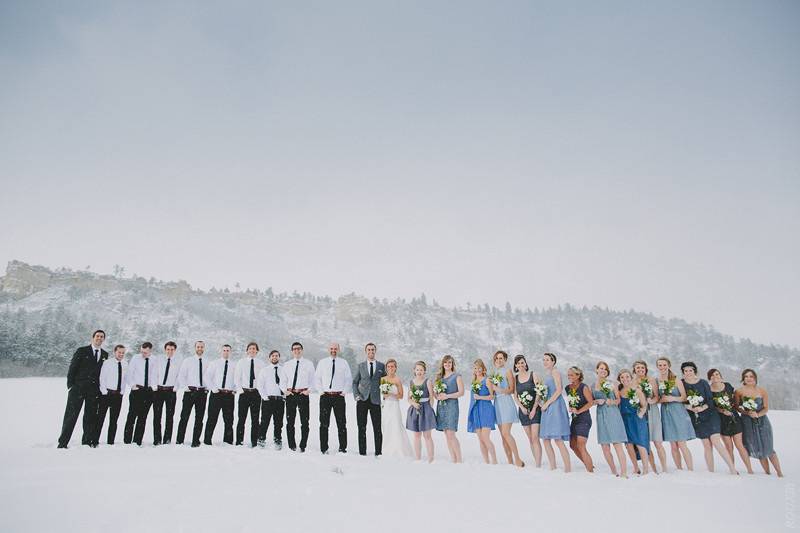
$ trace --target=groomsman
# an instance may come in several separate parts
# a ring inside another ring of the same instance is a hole
[[[271,418],[274,424],[273,437],[273,442],[275,449],[280,450],[282,446],[282,432],[285,407],[285,399],[281,384],[287,382],[280,364],[280,353],[276,350],[272,350],[269,355],[269,362],[259,373],[257,377],[257,386],[261,399],[261,419],[259,425],[259,447],[265,447],[267,434]]]
[[[70,439],[82,407],[84,408],[82,444],[97,447],[96,438],[97,434],[96,426],[100,391],[99,386],[99,375],[103,363],[108,357],[108,352],[101,348],[106,336],[104,330],[97,330],[93,333],[91,344],[77,349],[71,360],[67,376],[68,397],[62,424],[62,429],[58,442],[58,448],[67,448]]]
[[[193,447],[199,447],[203,428],[203,420],[205,415],[207,399],[207,389],[204,375],[205,371],[203,357],[205,346],[204,341],[195,341],[195,356],[184,359],[181,365],[176,387],[180,389],[185,388],[182,399],[182,406],[176,438],[176,444],[183,445],[189,417],[194,409],[194,424],[191,445]]]
[[[295,341],[291,347],[293,359],[287,362],[283,368],[286,379],[283,388],[286,399],[286,418],[287,438],[289,447],[293,452],[297,448],[295,432],[295,421],[298,410],[300,415],[301,431],[301,439],[299,444],[300,452],[305,452],[309,433],[309,397],[315,378],[315,371],[313,363],[303,358],[303,347],[301,343]]]
[[[223,442],[233,445],[234,394],[237,387],[234,368],[230,362],[231,346],[226,344],[222,346],[221,357],[210,364],[207,372],[206,379],[211,392],[209,402],[208,417],[205,430],[204,444],[211,445],[214,431],[221,410],[224,424]]]
[[[315,374],[316,382],[316,387],[320,392],[319,406],[320,428],[320,449],[323,454],[328,454],[328,439],[331,411],[333,410],[336,422],[338,434],[338,451],[346,454],[347,439],[345,394],[352,390],[353,378],[347,361],[337,357],[340,348],[338,343],[330,343],[328,348],[330,357],[320,360],[317,365]]]
[[[107,439],[109,446],[114,444],[126,381],[128,364],[125,360],[125,347],[119,344],[114,347],[113,353],[114,357],[106,360],[102,366],[99,381],[99,386],[101,395],[99,399],[99,411],[94,442],[98,442],[101,434],[107,412],[110,411]]]
[[[236,371],[236,382],[241,390],[238,400],[238,419],[236,433],[236,445],[243,445],[245,426],[248,410],[250,414],[251,424],[250,440],[252,448],[257,445],[258,433],[259,415],[261,400],[257,387],[257,375],[265,366],[264,362],[257,358],[259,348],[257,343],[251,341],[246,348],[246,357],[237,362]]]
[[[176,356],[177,344],[171,340],[164,344],[165,356],[157,357],[158,379],[157,389],[154,395],[153,408],[154,417],[153,422],[154,445],[167,444],[171,443],[176,402],[176,384],[182,361],[180,357]],[[166,418],[162,442],[162,413],[166,405]]]
[[[359,448],[360,455],[366,455],[366,430],[368,413],[371,420],[374,438],[375,455],[380,457],[382,449],[381,408],[380,379],[385,376],[385,369],[384,364],[376,360],[376,353],[377,349],[375,343],[369,343],[365,345],[366,360],[360,363],[353,381],[353,390],[356,402]]]
[[[130,362],[127,377],[131,390],[129,394],[129,409],[124,431],[124,444],[134,442],[141,447],[147,419],[153,400],[158,381],[158,375],[157,362],[151,357],[152,343],[146,342],[141,345],[141,353],[132,357]]]

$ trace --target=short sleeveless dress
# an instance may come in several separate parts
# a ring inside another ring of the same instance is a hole
[[[477,430],[486,428],[495,430],[495,409],[490,400],[474,400],[475,392],[470,388],[470,407],[467,420],[468,424],[467,432],[475,433]],[[477,394],[481,396],[488,396],[490,392],[486,384],[486,377],[481,382],[480,388]]]
[[[723,414],[717,410],[720,420],[721,430],[721,434],[730,437],[743,432],[740,414],[733,407],[728,411],[732,412],[730,416]],[[726,395],[732,404],[734,399],[734,387],[729,383],[725,381],[723,390],[718,392],[711,391],[714,399],[718,398]]]
[[[524,382],[520,382],[518,376],[515,377],[516,383],[516,392],[518,396],[524,392],[528,392],[532,398],[536,398],[535,387],[535,383],[533,377],[533,372],[529,372],[529,379]],[[522,426],[528,426],[541,423],[541,411],[536,403],[530,409],[535,409],[535,413],[532,419],[529,414],[525,414],[522,410],[518,408],[518,417]]]
[[[630,400],[626,397],[621,397],[620,410],[627,436],[627,442],[648,449],[650,444],[649,439],[649,432],[647,418],[638,416],[638,408],[631,405]]]
[[[450,398],[443,401],[438,401],[436,411],[436,430],[441,431],[449,430],[458,431],[459,405],[459,400],[456,398]],[[452,394],[458,392],[458,387],[457,382],[458,374],[454,373],[447,377],[443,377],[442,380],[446,387],[445,394]]]
[[[606,444],[623,443],[627,442],[627,435],[620,411],[619,406],[604,403],[601,405],[597,405],[596,413],[597,439],[600,445]],[[604,400],[609,399],[602,390],[592,390],[594,400]],[[612,391],[611,395],[611,399],[617,399],[616,391]]]
[[[561,395],[549,406],[547,410],[542,411],[540,430],[540,439],[552,439],[569,440],[570,436],[570,427],[569,416],[563,395]],[[549,373],[545,378],[545,384],[548,390],[550,396],[556,389],[554,378]]]
[[[661,403],[661,413],[663,436],[664,441],[671,442],[678,442],[691,440],[696,437],[692,421],[685,407],[686,403],[676,402]],[[673,386],[671,391],[665,391],[663,395],[670,395],[674,397],[680,397],[680,392],[677,386]]]
[[[519,419],[517,413],[517,407],[510,393],[501,394],[495,391],[495,395],[494,404],[496,420],[497,425],[509,423],[518,423]],[[506,375],[506,367],[494,370],[502,375],[502,380],[498,387],[509,388],[509,384]]]
[[[698,414],[693,412],[689,411],[697,438],[704,439],[710,438],[714,434],[719,434],[721,430],[721,425],[719,416],[713,401],[713,395],[707,381],[701,378],[696,384],[688,384],[684,379],[684,386],[687,392],[693,390],[705,398],[703,404],[709,407]]]
[[[661,415],[658,404],[648,404],[647,414],[650,442],[663,442],[663,437],[662,422]],[[654,391],[655,394],[658,391]]]
[[[415,432],[422,432],[432,430],[436,425],[436,417],[430,402],[430,397],[428,389],[428,380],[427,377],[421,386],[423,394],[419,404],[419,409],[409,405],[406,420],[406,429]],[[414,384],[412,379],[409,383],[409,392]]]
[[[570,432],[572,436],[578,436],[588,438],[592,423],[590,412],[590,410],[588,410],[576,415],[573,413],[570,426]],[[577,390],[577,394],[579,398],[577,409],[581,409],[588,403],[585,397],[585,390],[589,387],[584,383],[579,383]]]
[[[754,419],[749,416],[745,415],[741,417],[744,444],[750,457],[761,459],[769,458],[774,453],[773,440],[773,434],[771,424],[767,415]],[[763,398],[755,398],[758,412],[763,409]]]

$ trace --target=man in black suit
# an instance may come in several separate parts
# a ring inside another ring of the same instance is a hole
[[[62,431],[58,441],[58,448],[67,448],[70,440],[82,406],[84,410],[82,444],[96,447],[98,439],[96,428],[100,392],[99,387],[99,377],[102,364],[108,357],[108,352],[101,348],[106,336],[104,330],[98,330],[93,333],[91,344],[77,349],[72,357],[67,376],[68,397],[62,427]]]

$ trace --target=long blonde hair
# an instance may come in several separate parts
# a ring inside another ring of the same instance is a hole
[[[435,377],[436,380],[440,380],[444,378],[444,364],[446,361],[450,361],[452,366],[452,370],[455,374],[456,368],[456,364],[454,359],[452,355],[447,354],[443,356],[439,364]]]

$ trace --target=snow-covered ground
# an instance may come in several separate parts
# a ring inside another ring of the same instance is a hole
[[[785,479],[765,476],[755,464],[756,475],[729,476],[717,456],[718,473],[706,473],[700,443],[692,442],[696,473],[682,472],[624,480],[611,476],[592,433],[589,448],[598,470],[588,475],[573,455],[573,474],[531,467],[532,458],[519,425],[513,431],[528,466],[522,470],[508,465],[491,466],[482,464],[476,437],[466,432],[466,405],[462,403],[460,436],[466,464],[450,465],[443,436],[435,432],[436,462],[431,464],[358,456],[354,401],[348,396],[348,454],[323,456],[319,453],[317,397],[311,397],[311,440],[306,454],[221,445],[222,421],[218,425],[214,447],[153,446],[150,419],[143,448],[121,444],[128,397],[124,400],[116,446],[80,447],[80,419],[69,450],[55,449],[66,399],[65,378],[0,379],[0,532],[100,531],[194,531],[259,532],[268,531],[441,531],[629,531],[779,531],[797,526],[797,491],[795,478],[800,460],[800,412],[770,412]],[[498,432],[492,434],[501,462],[505,461]],[[331,446],[336,449],[335,423],[332,417]]]

